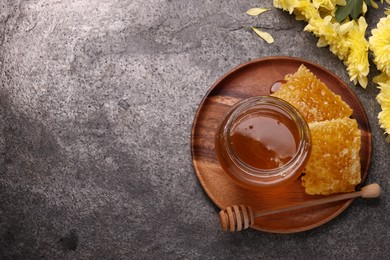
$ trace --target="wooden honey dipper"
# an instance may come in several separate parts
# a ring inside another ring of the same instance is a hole
[[[349,193],[341,194],[329,197],[325,197],[317,200],[308,201],[298,204],[282,208],[275,209],[271,210],[259,211],[253,211],[252,207],[244,205],[236,205],[228,207],[220,211],[219,214],[220,223],[223,231],[238,231],[246,229],[254,224],[254,219],[257,217],[279,213],[303,208],[313,206],[320,205],[332,202],[360,197],[365,198],[375,198],[379,197],[381,191],[380,187],[377,183],[373,183],[368,185],[364,187],[359,191]]]

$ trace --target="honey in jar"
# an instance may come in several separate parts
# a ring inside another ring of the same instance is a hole
[[[284,101],[278,98],[269,96],[261,96],[244,100],[234,106],[223,120],[217,132],[215,142],[216,153],[222,167],[228,176],[239,185],[252,189],[268,187],[272,187],[276,185],[281,185],[296,178],[302,173],[310,155],[311,147],[310,131],[305,121],[296,108]]]

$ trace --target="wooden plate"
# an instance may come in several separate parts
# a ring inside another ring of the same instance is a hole
[[[300,178],[286,186],[265,191],[253,191],[244,189],[234,183],[226,176],[217,159],[214,150],[214,137],[218,124],[232,105],[243,99],[259,95],[269,95],[271,86],[276,82],[284,79],[285,75],[296,72],[302,63],[334,92],[339,95],[354,111],[352,117],[356,119],[362,134],[362,144],[360,153],[361,161],[361,169],[362,181],[366,178],[371,158],[371,134],[368,120],[365,111],[357,97],[346,83],[329,71],[309,61],[288,57],[269,57],[252,61],[237,67],[225,75],[213,85],[200,104],[193,123],[191,140],[193,165],[197,176],[203,188],[213,202],[221,209],[231,205],[242,204],[251,206],[256,210],[263,210],[277,208],[315,199],[320,197],[307,195],[300,183]],[[278,233],[290,233],[308,230],[324,224],[337,216],[350,205],[353,199],[344,201],[261,217],[256,219],[252,228],[263,231]]]

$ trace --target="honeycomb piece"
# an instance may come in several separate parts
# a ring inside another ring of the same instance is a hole
[[[312,138],[312,151],[311,156],[305,170],[305,174],[302,178],[302,184],[305,188],[305,192],[312,195],[319,194],[327,195],[333,193],[354,191],[356,185],[361,182],[361,174],[359,153],[361,141],[361,134],[355,119],[345,118],[311,123],[309,125]]]
[[[299,110],[309,124],[311,122],[316,122],[338,118],[343,118],[351,116],[352,110],[341,98],[340,96],[335,94],[308,69],[303,65],[301,65],[295,74],[285,76],[286,83],[282,84],[279,90],[272,94],[272,96],[278,97],[289,102]]]

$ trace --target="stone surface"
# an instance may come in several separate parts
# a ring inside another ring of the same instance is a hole
[[[322,65],[348,82],[345,66],[326,48],[316,48],[316,37],[303,31],[305,23],[297,21],[287,13],[272,8],[272,1],[150,0],[137,1],[125,0],[0,0],[0,259],[249,259],[272,258],[304,259],[385,258],[390,240],[389,169],[390,145],[386,143],[376,117],[380,109],[375,99],[378,91],[372,81],[366,90],[350,85],[361,100],[370,119],[373,135],[373,158],[367,182],[379,182],[383,188],[382,198],[370,201],[357,200],[337,218],[318,228],[303,233],[283,235],[265,233],[249,230],[239,233],[222,233],[216,219],[218,210],[204,192],[194,173],[191,162],[190,145],[191,124],[198,105],[210,87],[220,76],[241,63],[264,56],[283,55],[304,58]],[[251,25],[270,32],[275,38],[275,44],[268,45],[252,33]],[[272,9],[258,17],[249,17],[244,12],[255,5]],[[381,10],[371,10],[367,17],[371,29],[383,14]],[[370,79],[377,73],[373,65]]]

